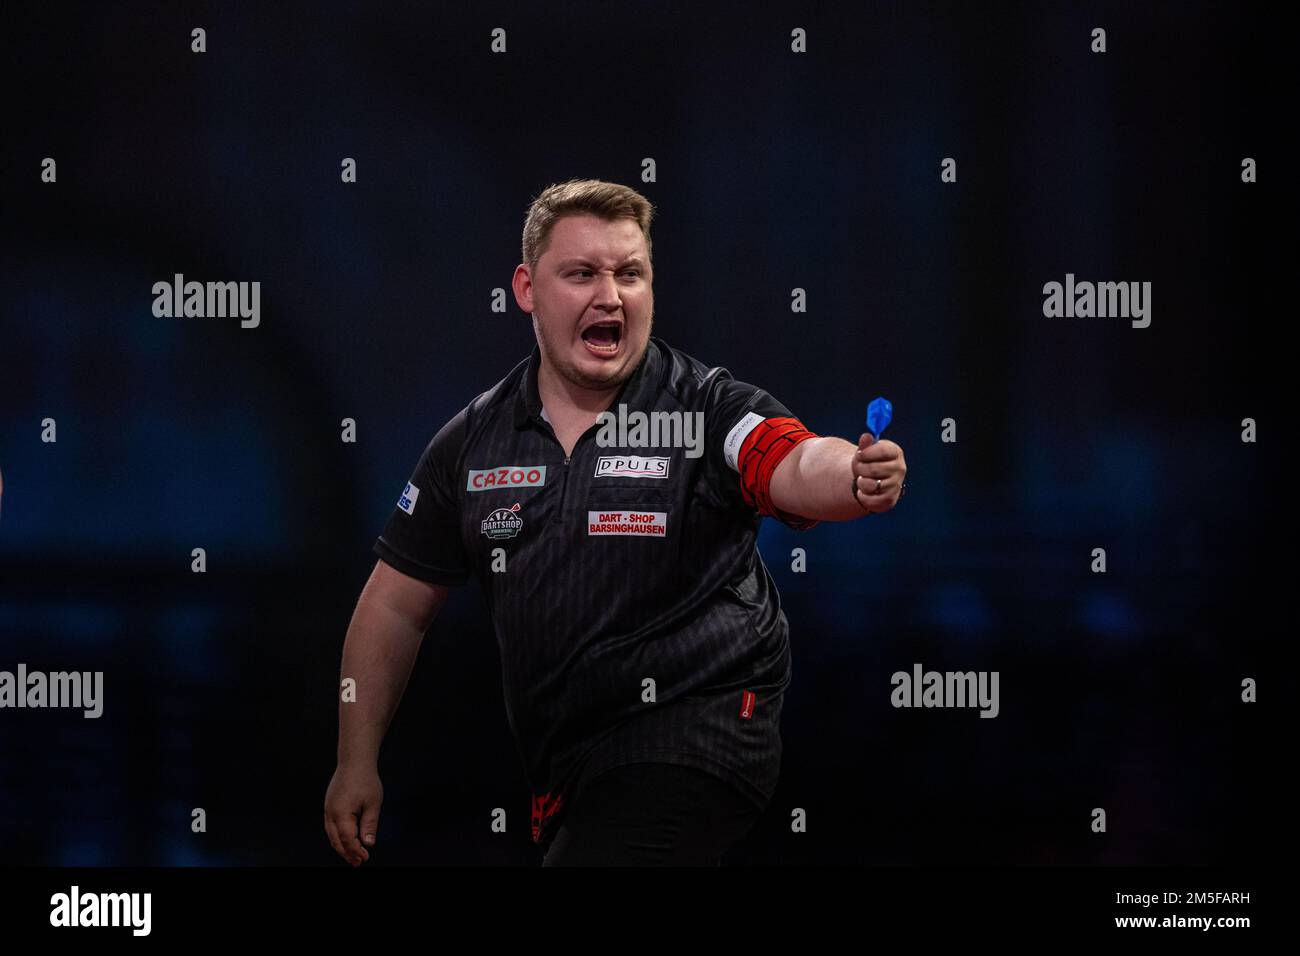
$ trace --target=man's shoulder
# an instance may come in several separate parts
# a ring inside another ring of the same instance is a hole
[[[518,393],[519,387],[530,360],[530,356],[525,356],[500,380],[492,386],[477,395],[464,409],[469,421],[488,419],[500,413],[509,416],[513,409],[512,401]]]
[[[444,453],[450,451],[453,445],[459,451],[484,435],[486,431],[499,426],[502,422],[511,423],[514,409],[513,399],[516,395],[530,358],[526,356],[500,380],[489,388],[479,393],[446,422],[435,436],[431,443],[441,447]]]
[[[719,383],[732,380],[732,375],[726,367],[712,366],[658,338],[652,338],[652,342],[657,346],[663,363],[662,386],[674,394],[686,405],[692,405],[699,401],[706,401]]]

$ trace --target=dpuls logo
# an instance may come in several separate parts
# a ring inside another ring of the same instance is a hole
[[[517,535],[522,527],[522,521],[518,514],[521,505],[517,502],[508,509],[504,508],[497,509],[490,513],[481,523],[481,533],[492,540],[508,539]]]
[[[499,488],[540,487],[545,485],[546,466],[526,466],[511,465],[485,469],[468,470],[466,491],[471,492],[479,492]]]
[[[620,477],[666,479],[669,473],[670,457],[616,456],[603,456],[598,458],[594,477]]]

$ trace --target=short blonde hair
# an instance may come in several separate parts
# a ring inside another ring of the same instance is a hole
[[[655,207],[643,196],[629,187],[615,183],[592,179],[573,179],[547,187],[530,204],[523,229],[522,246],[523,262],[534,271],[554,225],[563,215],[590,214],[611,221],[623,218],[634,219],[646,238],[648,254],[652,256],[650,226]]]

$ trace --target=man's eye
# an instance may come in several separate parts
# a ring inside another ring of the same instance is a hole
[[[624,274],[627,275],[640,276],[639,270],[632,269],[634,270],[625,270]]]

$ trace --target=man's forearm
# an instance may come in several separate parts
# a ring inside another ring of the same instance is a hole
[[[343,653],[340,687],[342,679],[353,678],[356,685],[355,702],[348,702],[340,694],[338,757],[339,764],[377,764],[381,743],[404,692],[424,634],[406,618],[380,601],[363,600],[358,603],[347,633]]]
[[[865,516],[867,513],[854,497],[852,463],[857,446],[843,439],[832,436],[823,436],[800,442],[781,464],[773,478],[770,490],[774,503],[783,510],[806,518],[826,521],[847,520]]]

